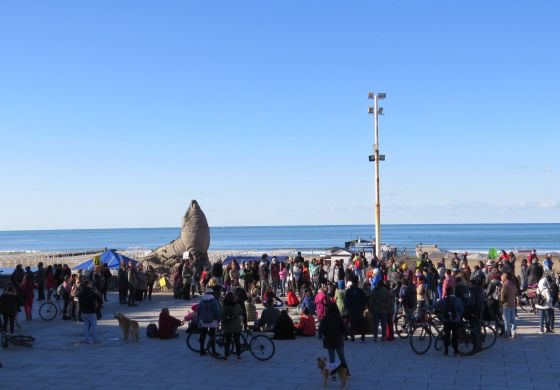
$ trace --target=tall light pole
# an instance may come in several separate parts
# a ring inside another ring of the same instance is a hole
[[[369,161],[375,161],[375,188],[376,192],[375,201],[375,254],[378,259],[381,259],[381,253],[380,249],[381,247],[380,224],[380,206],[379,161],[385,161],[385,155],[380,155],[379,152],[378,123],[378,116],[383,114],[383,107],[378,107],[378,101],[386,98],[386,93],[378,93],[368,92],[368,99],[374,99],[374,107],[368,107],[368,114],[374,114],[374,143],[373,147],[375,155],[369,156]]]

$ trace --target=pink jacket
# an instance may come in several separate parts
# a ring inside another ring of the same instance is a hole
[[[315,298],[314,302],[316,306],[317,317],[319,321],[321,321],[325,315],[326,311],[326,308],[328,304],[328,299],[326,295],[323,291],[320,290],[317,294]]]

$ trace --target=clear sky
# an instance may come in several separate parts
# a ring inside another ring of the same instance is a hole
[[[367,161],[373,144],[373,117],[367,114],[369,90],[386,92],[385,115],[380,118],[380,146],[387,159],[381,166],[382,223],[559,222],[560,213],[559,147],[560,71],[560,3],[553,1],[165,1],[17,1],[0,3],[0,230],[73,228],[177,226],[191,198],[198,200],[212,226],[373,223],[373,164]]]

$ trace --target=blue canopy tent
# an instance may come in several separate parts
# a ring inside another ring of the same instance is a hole
[[[262,257],[258,256],[229,256],[223,261],[223,265],[226,265],[230,263],[234,260],[236,260],[238,264],[240,264],[244,262],[260,262]],[[288,261],[288,256],[270,256],[268,257],[269,261],[271,261],[273,257],[275,257],[278,262],[282,262],[283,263]]]
[[[103,253],[100,257],[100,263],[102,264],[107,263],[109,269],[117,269],[120,267],[120,263],[123,262],[127,265],[131,262],[136,265],[138,264],[138,261],[125,256],[118,253],[115,250],[111,249]],[[95,267],[92,258],[74,267],[73,266],[73,270],[91,270]]]

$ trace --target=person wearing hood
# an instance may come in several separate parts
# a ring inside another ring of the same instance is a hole
[[[539,309],[540,319],[540,329],[539,333],[554,333],[553,327],[554,315],[553,303],[553,299],[550,286],[549,277],[545,275],[539,280],[537,290],[537,297],[542,295],[543,302],[538,303],[538,299],[535,307]]]
[[[203,356],[207,354],[205,350],[205,342],[208,333],[213,341],[214,339],[217,327],[218,328],[221,317],[221,309],[219,301],[215,296],[212,288],[207,288],[199,303],[198,307],[197,316],[199,320],[200,334],[200,355]],[[210,346],[213,348],[216,346]]]

